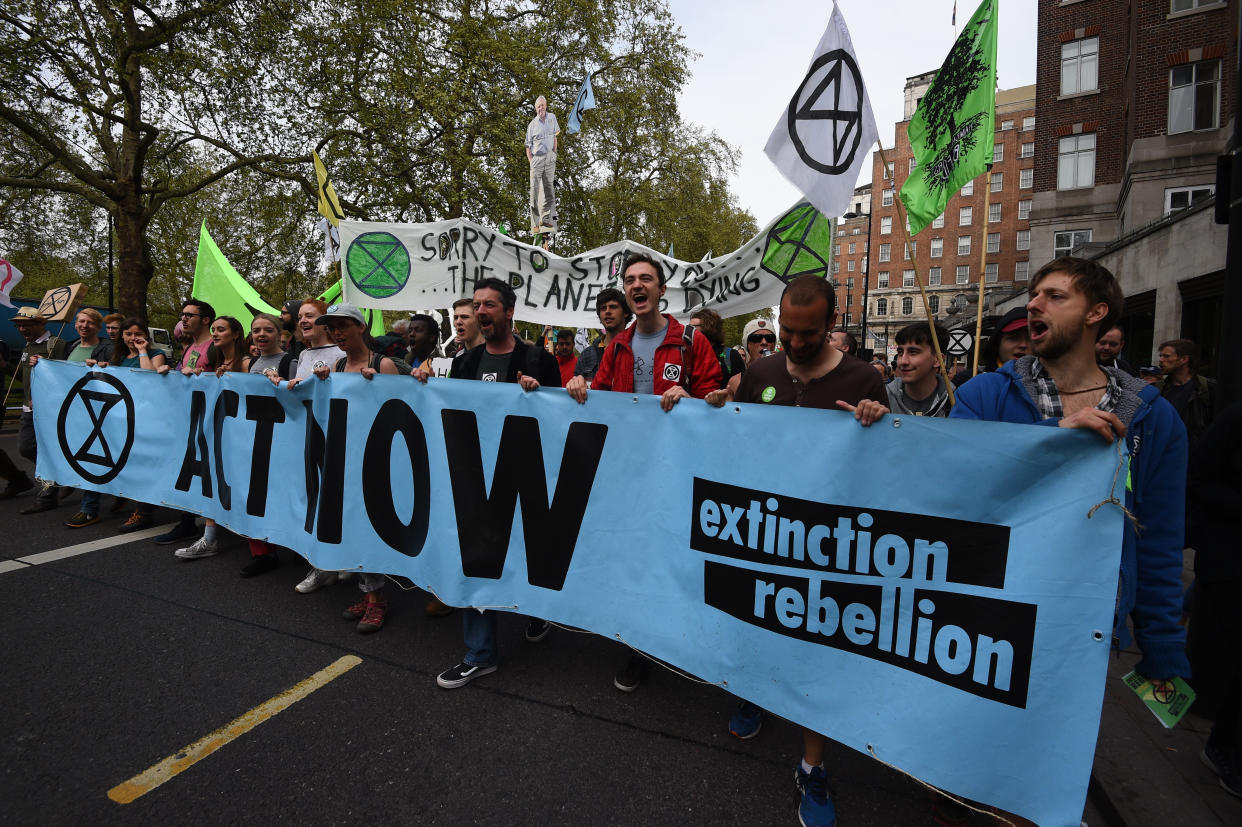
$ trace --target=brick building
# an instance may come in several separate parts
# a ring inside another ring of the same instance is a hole
[[[1209,373],[1219,328],[1219,299],[1223,290],[1225,231],[1212,223],[1216,157],[1225,151],[1234,113],[1237,9],[1224,0],[1040,0],[1037,45],[1035,182],[1031,220],[1031,259],[1037,265],[1071,251],[1098,259],[1118,276],[1126,296],[1126,356],[1133,365],[1152,363],[1154,347],[1164,339],[1186,336],[1200,342]]]
[[[861,327],[868,247],[868,230],[871,207],[871,184],[866,184],[855,189],[849,210],[838,222],[836,240],[833,251],[832,277],[837,289],[838,312],[837,329],[845,329],[862,342]]]
[[[1015,293],[1015,286],[1024,289],[1028,277],[1036,127],[1035,86],[1026,86],[997,92],[994,161],[990,174],[980,176],[952,196],[943,214],[911,240],[913,259],[905,247],[896,197],[915,164],[906,132],[917,105],[934,77],[934,72],[907,78],[903,121],[895,125],[894,148],[884,150],[891,169],[885,171],[878,151],[873,156],[873,183],[880,191],[879,201],[873,204],[869,276],[868,347],[892,354],[896,349],[891,337],[900,327],[927,318],[915,279],[915,269],[927,288],[934,317],[946,326],[974,325],[980,277],[985,280],[985,312],[989,312],[995,299]]]

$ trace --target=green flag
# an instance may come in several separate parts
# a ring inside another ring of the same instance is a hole
[[[201,227],[199,244],[192,290],[192,295],[210,303],[218,316],[233,316],[248,330],[255,315],[261,312],[279,316],[279,311],[267,303],[251,285],[244,280],[228,261],[209,234],[204,220]]]
[[[912,234],[916,234],[940,215],[952,195],[966,183],[985,171],[992,162],[995,115],[997,29],[997,0],[983,0],[955,43],[909,123],[908,136],[917,165],[902,187],[900,197],[905,205]]]
[[[386,330],[381,311],[377,309],[365,308],[360,308],[368,324],[369,332],[375,337],[386,335]],[[342,282],[338,280],[321,294],[318,298],[330,305],[340,302],[342,295]]]
[[[808,202],[800,202],[773,223],[768,231],[761,261],[762,269],[787,282],[800,275],[810,274],[823,278],[829,278],[834,238],[834,222],[823,215]]]

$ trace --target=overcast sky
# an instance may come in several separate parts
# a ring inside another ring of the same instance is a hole
[[[763,227],[800,197],[762,152],[766,141],[808,68],[831,15],[832,2],[799,2],[795,0],[669,0],[670,8],[685,33],[687,46],[701,55],[692,65],[693,77],[682,92],[681,111],[684,118],[715,132],[743,153],[733,188],[739,202]],[[901,118],[905,78],[938,68],[953,43],[952,0],[840,0],[839,6],[849,28],[884,146],[893,145],[893,124]],[[1036,6],[1035,2],[999,2],[998,85],[1002,90],[1035,83]],[[958,31],[978,7],[977,0],[962,0],[958,8]],[[870,166],[866,167],[858,183],[870,181]]]

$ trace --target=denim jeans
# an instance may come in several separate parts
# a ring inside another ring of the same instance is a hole
[[[100,504],[103,496],[98,492],[89,490],[83,490],[79,508],[79,512],[94,516],[98,516],[100,509]]]
[[[33,464],[37,464],[37,445],[32,411],[22,411],[19,422],[19,453]],[[36,500],[56,502],[58,489],[56,485],[45,485],[36,493]]]
[[[480,612],[473,608],[462,609],[464,641],[468,651],[464,659],[467,664],[478,666],[491,666],[497,662],[498,656],[496,640],[497,614],[491,610]]]

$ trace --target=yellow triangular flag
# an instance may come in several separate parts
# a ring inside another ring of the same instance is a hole
[[[316,151],[312,151],[312,157],[318,183],[318,210],[334,227],[339,225],[340,219],[344,217],[339,201],[332,185],[328,179],[328,174],[325,166]]]

